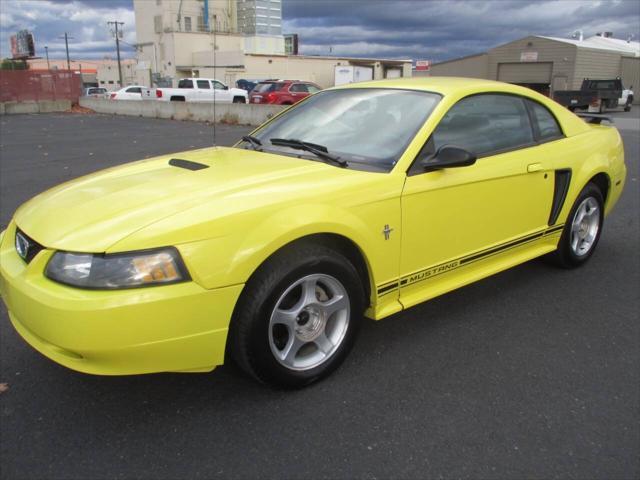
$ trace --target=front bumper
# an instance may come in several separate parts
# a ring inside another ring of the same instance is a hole
[[[12,222],[2,236],[0,246],[0,293],[16,330],[31,346],[49,358],[69,368],[91,374],[118,375],[173,371],[209,371],[223,363],[228,328],[233,309],[244,285],[207,290],[192,282],[163,286],[114,291],[84,290],[61,285],[48,279],[42,274],[53,250],[42,250],[28,265],[17,255],[14,245],[16,224]]]

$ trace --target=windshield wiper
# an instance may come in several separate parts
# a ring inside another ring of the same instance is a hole
[[[248,143],[252,146],[254,150],[261,151],[262,151],[262,142],[257,138],[250,135],[242,136],[242,140]]]
[[[347,167],[349,164],[338,156],[330,154],[325,146],[294,139],[273,138],[270,140],[273,145],[279,146],[283,146],[295,149],[303,150],[313,154],[318,157],[335,165],[342,167]]]

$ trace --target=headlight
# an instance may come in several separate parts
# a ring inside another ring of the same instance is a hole
[[[45,274],[48,278],[61,283],[83,288],[98,289],[115,289],[174,283],[190,279],[179,254],[175,248],[170,247],[156,250],[113,254],[88,254],[65,252],[56,252],[48,263]]]

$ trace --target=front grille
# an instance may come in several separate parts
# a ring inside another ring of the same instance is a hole
[[[21,231],[22,230],[17,229],[16,232],[15,243],[15,247],[18,254],[26,263],[30,263],[40,251],[46,247],[44,247]]]

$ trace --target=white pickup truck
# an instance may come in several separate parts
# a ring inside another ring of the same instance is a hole
[[[231,88],[216,79],[198,78],[184,78],[179,81],[178,88],[161,88],[143,89],[142,94],[143,99],[156,99],[160,101],[204,102],[233,103],[248,103],[248,95],[245,90],[236,88]]]

